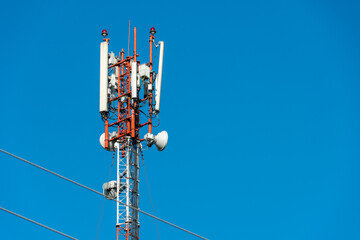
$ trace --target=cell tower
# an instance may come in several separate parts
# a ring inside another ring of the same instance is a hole
[[[117,164],[117,179],[103,184],[103,191],[106,198],[117,200],[116,219],[117,239],[135,240],[139,240],[139,214],[138,210],[139,206],[139,157],[142,152],[142,142],[145,142],[150,148],[154,143],[160,152],[165,148],[168,140],[168,134],[164,130],[155,136],[152,134],[153,119],[158,116],[160,109],[160,101],[164,48],[164,42],[160,41],[155,45],[155,28],[150,28],[149,47],[149,62],[142,64],[138,61],[136,31],[135,27],[133,35],[134,40],[133,55],[125,57],[125,51],[122,49],[118,56],[108,50],[110,40],[107,36],[107,30],[102,30],[103,41],[100,45],[100,111],[102,120],[105,122],[105,131],[100,137],[100,143],[104,149],[116,152]],[[159,49],[159,57],[158,72],[153,71],[153,61],[152,63],[153,46]],[[148,126],[147,132],[143,138],[140,137],[140,128]],[[145,117],[145,121],[140,118],[141,114]],[[126,205],[119,203],[120,201]]]

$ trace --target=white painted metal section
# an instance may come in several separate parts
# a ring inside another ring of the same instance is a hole
[[[131,65],[131,92],[132,98],[137,98],[137,62],[132,62]]]
[[[160,49],[159,58],[158,73],[156,77],[155,84],[155,111],[158,112],[159,112],[160,106],[161,88],[162,80],[163,59],[164,51],[164,43],[163,41],[159,41]]]
[[[127,143],[128,145],[126,151],[126,170],[127,174],[126,179],[126,187],[127,185],[126,192],[126,222],[129,222],[130,220],[130,207],[129,209],[130,201],[130,154],[131,148],[129,142]]]
[[[120,196],[120,191],[119,191],[121,183],[120,178],[120,148],[120,144],[116,144],[117,158],[117,196],[117,212],[116,223],[119,224],[120,215],[119,206]]]
[[[126,191],[127,188],[126,181],[127,177],[127,173],[126,168],[127,170],[127,164],[128,152],[126,152],[126,155],[123,159],[121,155],[122,151],[121,149],[122,145],[118,143],[114,145],[116,146],[117,159],[117,200],[122,202],[123,203],[127,202],[126,198],[127,196]],[[118,202],[117,203],[117,209],[116,224],[119,226],[124,224],[126,220],[126,216],[128,215],[127,210],[128,212],[128,207],[126,207],[122,204]],[[125,188],[126,192],[124,189]]]
[[[107,102],[108,102],[107,96],[108,94],[108,42],[105,41],[100,44],[100,94],[99,109],[100,113],[104,112],[108,112]]]
[[[112,75],[111,73],[110,80],[110,86],[116,90],[117,90],[117,80],[116,75],[114,72]]]
[[[114,52],[111,52],[109,55],[109,64],[112,65],[116,63],[117,63],[117,62]]]

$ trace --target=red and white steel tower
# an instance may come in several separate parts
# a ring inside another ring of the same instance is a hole
[[[110,39],[106,37],[108,34],[106,30],[102,30],[103,41],[100,45],[100,109],[101,117],[105,123],[105,131],[100,137],[100,142],[103,148],[109,151],[116,151],[117,161],[117,179],[113,181],[108,182],[103,185],[103,192],[107,199],[117,199],[117,215],[116,219],[117,239],[122,238],[128,240],[139,240],[139,161],[142,150],[142,143],[145,142],[150,148],[154,143],[158,150],[162,151],[166,146],[168,138],[168,134],[164,131],[154,136],[152,132],[153,124],[153,119],[158,116],[160,109],[160,101],[164,48],[164,42],[160,41],[155,45],[155,28],[150,28],[149,45],[149,62],[142,64],[138,61],[136,31],[134,27],[134,35],[133,55],[125,57],[125,51],[122,49],[118,56],[108,50]],[[152,59],[153,51],[153,46],[159,49],[159,55],[158,72],[154,71]],[[143,138],[140,137],[140,129],[147,126],[147,132]],[[141,116],[145,117],[144,121]]]

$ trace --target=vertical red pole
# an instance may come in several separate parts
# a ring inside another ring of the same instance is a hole
[[[127,230],[126,235],[126,240],[129,240],[129,234],[130,230],[129,227],[129,223],[127,223],[127,227],[126,232]]]
[[[105,148],[108,148],[108,142],[109,140],[108,131],[109,125],[108,127],[109,123],[108,125],[108,121],[109,120],[105,119]]]
[[[149,101],[149,118],[150,116],[148,123],[149,121],[148,128],[148,132],[151,133],[152,133],[152,111],[153,113],[152,104],[152,100],[153,96],[152,92],[153,91],[149,92],[149,97],[148,95]],[[152,85],[152,76],[153,78],[152,69],[152,51],[153,39],[155,38],[151,33],[150,35],[149,44],[150,52],[149,61],[150,73],[151,71],[150,77],[149,84]]]
[[[121,87],[121,91],[120,93],[121,95],[124,94],[124,80],[122,76],[121,78],[121,85],[118,85],[118,89],[119,88]],[[121,124],[122,134],[125,134],[126,128],[126,121],[123,121]],[[124,71],[124,63],[121,63],[120,70],[121,76],[123,75]],[[124,49],[122,49],[120,54],[121,56],[121,61],[125,60],[124,59]],[[127,115],[123,113],[123,111],[121,113],[121,119],[125,118],[123,117]],[[122,152],[122,157],[125,157],[125,149],[123,149]],[[121,103],[121,107],[122,109],[124,108],[124,104],[122,101]],[[120,101],[121,101],[121,99],[117,100]]]
[[[118,66],[117,69],[117,73],[118,77],[117,82],[118,80],[118,87],[117,96],[120,96],[120,91],[121,87],[120,80],[120,66]],[[118,106],[117,113],[118,117],[117,121],[119,122],[122,117],[121,108],[121,103],[120,99],[117,100]],[[121,136],[120,135],[120,125],[122,124],[118,124],[117,131],[118,129],[117,133],[117,137]]]
[[[127,100],[127,106],[126,123],[126,133],[127,135],[130,134],[131,127],[130,124],[130,106],[130,97],[128,97]],[[127,93],[130,93],[130,62],[128,61],[126,62],[127,80]]]

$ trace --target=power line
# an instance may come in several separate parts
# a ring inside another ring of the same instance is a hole
[[[77,240],[76,238],[70,236],[59,231],[42,224],[30,219],[18,214],[6,209],[2,207],[0,207],[0,209],[4,211],[14,215],[25,220],[33,223],[37,225],[42,227],[59,234],[64,236],[70,239]]]
[[[47,169],[29,161],[10,153],[1,149],[0,150],[0,151],[8,155],[20,160],[33,166],[43,170],[56,176],[72,183],[86,189],[99,195],[104,196],[104,194],[91,188],[77,182]],[[202,239],[207,240],[209,240],[208,239],[192,232],[162,219],[137,208],[130,205],[128,205],[122,202],[115,199],[112,200],[118,202],[121,204],[130,208],[131,208],[148,216],[156,219],[171,226],[188,233]]]

